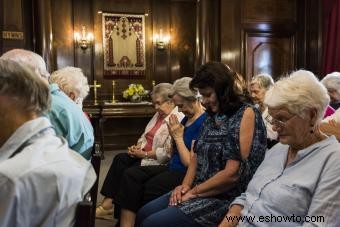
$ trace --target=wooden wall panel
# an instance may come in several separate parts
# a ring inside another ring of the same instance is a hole
[[[221,21],[220,25],[221,37],[221,62],[222,62],[228,65],[238,72],[242,72],[241,63],[241,59],[243,55],[244,49],[243,43],[241,41],[241,1],[229,0],[222,0],[220,9],[221,13]]]
[[[66,0],[60,0],[51,2],[52,16],[53,42],[53,46],[54,52],[53,50],[54,60],[54,69],[60,69],[67,66],[75,66],[74,60],[73,25],[73,19],[72,17],[73,13],[73,9],[72,1]]]
[[[250,22],[256,21],[261,22],[286,21],[296,21],[296,0],[255,0],[257,1],[251,0],[243,0],[243,22],[252,21]]]
[[[1,54],[11,49],[16,48],[21,48],[32,49],[32,39],[30,35],[32,34],[31,11],[32,13],[32,1],[30,0],[25,1],[21,0],[1,0],[0,5],[1,3],[0,13],[1,21],[0,19],[1,25],[1,33],[0,40],[1,38],[0,47],[0,54]],[[6,38],[3,37],[3,31],[14,32],[20,32],[22,38],[18,39]]]
[[[73,31],[81,34],[82,26],[86,26],[86,32],[94,32],[93,21],[92,1],[72,0],[72,13]],[[74,65],[77,67],[82,68],[84,73],[88,78],[89,83],[92,84],[94,77],[94,51],[95,47],[91,46],[84,50],[79,47],[74,46]],[[95,40],[95,42],[99,40]]]
[[[174,1],[176,2],[171,2],[171,67],[171,77],[170,81],[174,81],[179,78],[185,76],[192,76],[194,73],[196,38],[196,2],[192,1],[183,2],[179,1]]]
[[[289,72],[293,69],[294,65],[294,37],[281,38],[277,37],[261,37],[261,34],[246,34],[246,71],[247,81],[251,80],[251,77],[260,73],[266,73],[273,76],[274,81],[280,77],[285,73]]]

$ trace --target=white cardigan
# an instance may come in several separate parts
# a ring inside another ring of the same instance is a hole
[[[171,114],[175,114],[180,122],[183,119],[184,115],[183,113],[178,111],[178,107],[175,107],[167,117],[163,121],[159,129],[155,133],[153,140],[152,149],[156,154],[156,159],[147,158],[143,158],[141,162],[141,166],[156,165],[166,164],[170,158],[172,154],[172,141],[167,125],[168,120]],[[142,148],[147,144],[147,141],[145,135],[153,128],[157,121],[159,114],[157,111],[156,113],[149,122],[146,127],[144,132],[141,136],[138,141]]]

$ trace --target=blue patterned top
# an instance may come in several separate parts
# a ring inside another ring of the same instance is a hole
[[[264,158],[266,147],[266,129],[262,119],[261,113],[255,108],[249,105],[243,105],[234,115],[229,118],[225,115],[208,116],[202,127],[195,149],[197,156],[197,164],[196,175],[194,181],[194,185],[200,184],[213,176],[218,172],[224,169],[228,160],[236,160],[240,161],[240,167],[239,172],[240,176],[239,183],[233,189],[212,197],[193,199],[179,205],[180,210],[195,220],[199,224],[203,226],[215,226],[222,220],[226,213],[229,205],[235,198],[245,191],[248,184],[256,170]],[[252,108],[255,113],[255,127],[252,146],[252,149],[247,160],[242,160],[240,152],[239,140],[240,126],[244,111],[248,107]]]

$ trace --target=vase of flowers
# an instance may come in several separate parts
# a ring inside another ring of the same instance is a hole
[[[148,91],[143,88],[142,84],[130,84],[127,89],[123,91],[123,98],[127,99],[131,102],[136,103],[141,102],[143,99],[148,93]]]

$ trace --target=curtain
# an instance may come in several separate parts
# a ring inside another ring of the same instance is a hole
[[[322,4],[323,10],[323,15],[322,13],[323,21],[323,43],[322,72],[324,76],[329,73],[336,71],[340,71],[340,0],[323,0]]]

